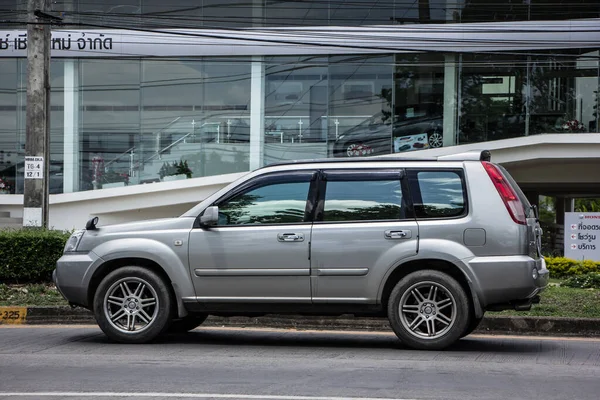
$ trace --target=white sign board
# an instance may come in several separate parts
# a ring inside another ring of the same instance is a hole
[[[565,214],[565,230],[564,249],[565,257],[577,260],[589,260],[600,261],[600,212],[579,213],[571,212]]]
[[[24,179],[44,179],[44,157],[25,156],[25,160]]]

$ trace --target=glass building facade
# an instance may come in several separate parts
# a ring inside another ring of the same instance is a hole
[[[219,55],[170,55],[167,43],[153,42],[162,54],[143,55],[133,54],[53,57],[51,63],[50,192],[55,194],[247,171],[277,161],[306,158],[347,157],[395,153],[549,133],[598,133],[599,46],[547,46],[529,50],[508,47],[503,50],[462,51],[388,50],[372,45],[368,52],[343,51],[277,55],[273,52]],[[128,30],[130,42],[141,41],[146,33],[184,27],[200,37],[210,29],[215,49],[221,45],[215,27],[238,33],[263,28],[342,27],[365,28],[368,35],[377,36],[381,26],[434,24],[450,30],[468,23],[493,22],[519,27],[518,21],[540,21],[539,31],[544,32],[546,21],[567,20],[576,25],[580,19],[600,18],[600,3],[593,1],[419,1],[397,0],[365,1],[335,0],[315,1],[235,0],[171,1],[113,0],[97,3],[85,0],[54,1],[53,11],[63,16],[65,33],[80,34],[84,28]],[[10,185],[10,194],[23,192],[23,158],[25,153],[26,57],[0,54],[0,177]],[[0,8],[8,21],[0,26],[0,38],[24,29],[25,1],[0,0]],[[328,31],[328,39],[350,40],[335,32]]]

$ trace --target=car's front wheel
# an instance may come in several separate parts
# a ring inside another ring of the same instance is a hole
[[[143,343],[151,341],[161,334],[168,328],[171,318],[172,300],[168,286],[160,276],[150,270],[137,266],[128,266],[116,270],[110,273],[103,279],[98,287],[94,297],[93,308],[97,323],[106,335],[113,340],[124,343]]]
[[[391,293],[388,305],[388,317],[392,328],[401,341],[411,348],[429,350],[438,350],[443,349],[457,341],[466,330],[469,319],[469,301],[465,292],[459,283],[449,275],[435,270],[423,270],[409,274],[398,282]]]
[[[429,133],[428,136],[428,143],[430,148],[438,148],[443,146],[443,135],[441,131],[437,130],[434,131]]]

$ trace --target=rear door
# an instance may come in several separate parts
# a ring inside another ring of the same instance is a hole
[[[359,170],[322,170],[318,193],[318,200],[312,232],[311,247],[311,275],[313,303],[375,303],[381,281],[390,268],[402,260],[416,255],[419,234],[407,192],[408,187],[404,182],[402,169],[363,169]]]

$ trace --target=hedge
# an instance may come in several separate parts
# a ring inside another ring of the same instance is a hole
[[[0,283],[16,283],[49,282],[57,261],[61,256],[66,242],[70,236],[70,232],[41,229],[24,229],[22,230],[0,230]]]
[[[70,232],[36,229],[25,229],[23,230],[0,230],[0,283],[28,283],[49,282],[57,261],[62,254],[64,246],[70,235]],[[600,273],[600,262],[587,260],[580,261],[559,257],[547,257],[546,262],[552,278],[563,278],[591,273]]]
[[[563,278],[571,276],[580,275],[589,273],[600,272],[600,262],[596,261],[586,260],[582,261],[570,259],[562,257],[547,257],[546,262],[552,278]]]

